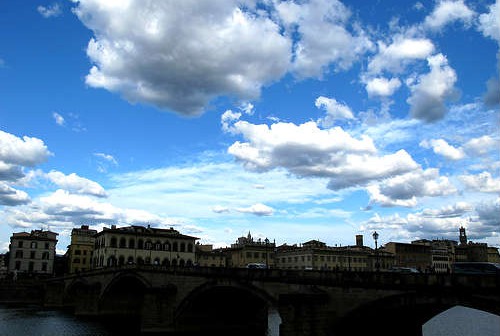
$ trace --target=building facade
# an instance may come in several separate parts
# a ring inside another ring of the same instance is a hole
[[[25,232],[13,233],[10,239],[9,252],[9,272],[27,273],[34,274],[52,274],[54,266],[55,252],[58,234],[50,231],[38,230],[33,230],[29,233]]]
[[[97,230],[89,229],[89,225],[83,225],[79,228],[73,228],[71,234],[71,241],[67,251],[68,273],[74,273],[89,270],[92,265],[92,258],[95,242],[95,235],[97,234]]]
[[[275,267],[274,263],[275,257],[275,243],[271,242],[267,239],[260,239],[254,240],[249,231],[247,237],[239,237],[235,243],[225,250],[227,257],[227,267],[247,267],[248,264],[256,263],[265,264],[270,268]]]
[[[203,267],[226,267],[226,262],[227,254],[226,249],[219,248],[217,249],[213,249],[213,245],[206,245],[196,244],[196,265]]]
[[[384,245],[384,250],[393,254],[395,259],[394,260],[394,267],[407,267],[414,268],[420,271],[424,272],[430,270],[432,266],[431,247],[432,246],[420,244],[413,244],[394,242],[390,242]]]
[[[95,235],[94,248],[92,263],[92,268],[98,268],[122,265],[127,264],[147,264],[169,266],[179,266],[181,267],[194,265],[195,259],[195,243],[198,238],[181,234],[172,228],[166,229],[138,226],[117,227],[113,224],[110,228],[105,228],[100,232]]]

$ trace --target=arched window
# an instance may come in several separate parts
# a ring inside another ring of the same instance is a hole
[[[166,251],[170,251],[170,244],[168,241],[164,243],[163,246],[163,250]]]
[[[188,267],[191,267],[193,264],[191,259],[188,259],[186,263],[187,268]]]
[[[145,244],[145,249],[150,250],[152,249],[152,245],[151,241],[147,241]]]
[[[104,266],[104,256],[101,256],[99,261],[99,265],[100,267]]]
[[[160,250],[162,249],[162,245],[160,241],[157,241],[155,244],[155,250]]]
[[[183,242],[181,242],[180,247],[180,252],[185,252],[185,243]]]
[[[130,249],[134,249],[135,247],[135,241],[132,237],[131,239],[130,237],[128,246]]]
[[[177,259],[172,259],[172,263],[171,261],[172,266],[177,266]]]
[[[119,245],[120,248],[126,248],[126,239],[122,237],[120,240]]]
[[[176,242],[174,242],[172,246],[172,250],[175,252],[179,251],[178,250],[178,243]]]
[[[189,252],[193,252],[193,244],[189,243],[187,246],[187,251]]]
[[[153,265],[160,265],[160,258],[155,258],[153,262]]]
[[[180,259],[179,264],[180,267],[184,267],[185,266],[185,262],[184,259]]]
[[[118,265],[120,265],[120,266],[124,265],[125,261],[125,257],[122,255],[119,256]]]
[[[143,240],[141,239],[138,240],[138,244],[137,248],[139,249],[143,249],[144,248],[143,244],[144,246]]]
[[[167,267],[170,266],[170,262],[168,258],[164,258],[162,262],[162,265]]]
[[[117,247],[117,241],[116,237],[111,237],[110,243],[110,247]]]
[[[110,256],[107,260],[107,266],[116,266],[117,262],[116,257],[114,256]]]
[[[129,256],[127,260],[127,264],[133,264],[134,263],[134,259],[133,256]]]

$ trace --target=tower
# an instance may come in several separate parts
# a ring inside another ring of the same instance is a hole
[[[461,226],[459,230],[459,237],[460,245],[466,245],[467,243],[467,239],[466,232],[465,228]]]

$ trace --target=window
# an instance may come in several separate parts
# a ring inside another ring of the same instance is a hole
[[[190,242],[187,246],[187,251],[189,252],[193,252],[193,246]]]
[[[83,250],[83,255],[87,255],[87,250]]]
[[[46,262],[42,263],[41,271],[42,270],[43,271],[47,271],[47,263]]]
[[[167,242],[163,244],[163,249],[166,251],[170,251],[170,246],[169,242]]]
[[[254,252],[254,258],[258,259],[259,257],[259,252]]]
[[[128,247],[131,249],[134,249],[135,247],[135,241],[132,237],[129,241]]]
[[[16,270],[20,270],[21,266],[21,262],[20,261],[16,261],[15,264],[15,268]]]
[[[74,258],[73,261],[73,263],[79,264],[80,262],[80,258]]]
[[[33,272],[34,268],[34,262],[29,262],[28,269],[29,272]]]
[[[75,250],[75,255],[81,255],[81,250]]]
[[[179,243],[175,242],[173,244],[173,250],[174,252],[178,251],[178,244]]]
[[[35,259],[35,251],[30,251],[30,259]]]
[[[246,258],[248,259],[252,257],[252,253],[250,252],[246,252]]]
[[[119,245],[120,248],[126,248],[126,239],[122,237],[120,240]]]
[[[18,251],[20,250],[16,251],[15,258],[23,258],[23,251]]]
[[[50,244],[47,242],[45,244],[45,249],[49,249]]]
[[[138,244],[137,248],[139,249],[143,249],[144,248],[143,244],[144,246],[143,240],[141,239],[138,240]]]
[[[49,258],[49,253],[45,251],[45,252],[42,253],[42,259],[48,260]]]
[[[152,249],[152,243],[149,241],[148,240],[145,244],[145,249],[149,250]]]
[[[18,243],[18,247],[21,248],[23,247],[23,241],[19,241]]]
[[[112,237],[110,242],[110,246],[113,247],[117,247],[117,241],[116,237]]]
[[[31,242],[30,246],[32,249],[36,249],[37,247],[37,242]]]
[[[180,252],[185,252],[185,244],[183,241],[180,245]]]

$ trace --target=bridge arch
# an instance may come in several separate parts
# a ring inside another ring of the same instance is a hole
[[[175,314],[175,324],[185,332],[208,331],[215,332],[220,335],[267,335],[268,323],[268,310],[277,307],[277,302],[273,297],[263,290],[252,285],[225,281],[227,282],[208,282],[192,290],[177,307]],[[196,320],[196,326],[191,322]],[[189,330],[195,328],[197,330]]]
[[[480,310],[499,315],[498,301],[492,300],[490,301],[483,296],[477,296],[469,293],[463,294],[452,292],[422,292],[412,291],[386,297],[371,301],[351,311],[340,319],[340,321],[330,326],[329,335],[344,335],[348,333],[355,335],[373,334],[375,332],[383,332],[384,336],[409,335],[422,335],[422,326],[429,320],[443,312],[457,305]]]

